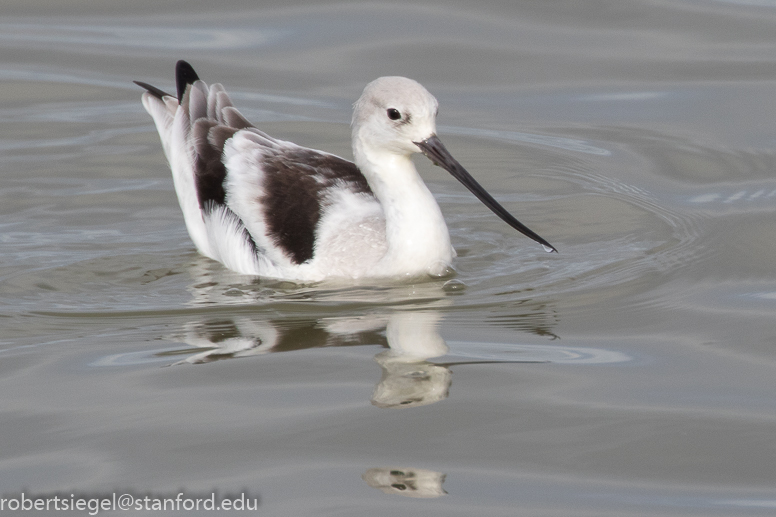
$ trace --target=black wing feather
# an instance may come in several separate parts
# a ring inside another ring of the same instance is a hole
[[[179,60],[176,64],[176,80],[178,99],[179,103],[181,103],[186,90],[187,86],[195,82],[200,79],[197,74],[189,63],[183,60]]]
[[[139,81],[132,81],[137,85],[143,88],[156,97],[161,100],[166,96],[173,96],[158,88],[146,83]]]

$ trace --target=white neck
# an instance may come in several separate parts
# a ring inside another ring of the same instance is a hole
[[[436,201],[420,177],[409,156],[372,150],[356,144],[354,148],[356,162],[368,181],[373,192],[384,209],[388,250],[382,262],[386,274],[415,274],[428,272],[451,263],[454,252],[450,243],[448,229]]]

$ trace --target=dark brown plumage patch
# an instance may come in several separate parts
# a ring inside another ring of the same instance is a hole
[[[195,153],[194,170],[197,194],[200,207],[202,209],[209,200],[221,204],[225,204],[225,192],[223,184],[226,174],[226,169],[222,160],[224,144],[238,130],[220,125],[216,121],[202,118],[193,123],[192,132]]]
[[[274,244],[286,252],[295,264],[300,264],[311,259],[314,255],[315,235],[323,206],[326,189],[338,186],[360,193],[373,194],[364,176],[353,163],[335,156],[300,147],[293,149],[282,148],[265,150],[261,165],[265,179],[264,190],[266,194],[256,202],[263,208],[268,234]],[[201,208],[206,211],[214,202],[222,206],[226,201],[224,182],[227,173],[223,160],[224,144],[240,129],[219,125],[216,121],[202,118],[197,120],[192,127],[195,154],[194,169],[198,199]],[[255,250],[256,244],[245,229],[247,240]]]
[[[276,153],[266,153],[262,165],[265,175],[265,194],[261,199],[257,200],[264,209],[269,234],[275,244],[285,250],[297,265],[312,259],[314,254],[315,234],[320,218],[326,190],[338,185],[356,192],[371,194],[371,190],[361,172],[353,163],[335,156],[321,153],[306,148],[284,149]]]

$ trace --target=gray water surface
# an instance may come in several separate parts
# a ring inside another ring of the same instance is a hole
[[[188,2],[37,0],[3,6],[0,21],[0,490],[6,498],[26,494],[250,493],[260,499],[260,515],[772,515],[776,509],[776,101],[776,1],[671,1],[445,2]],[[446,173],[420,156],[415,161],[445,214],[458,256],[455,276],[409,284],[307,286],[240,276],[197,254],[185,228],[159,140],[132,79],[173,90],[173,63],[182,58],[191,62],[205,81],[223,83],[245,115],[269,134],[350,158],[349,110],[365,84],[380,75],[406,75],[423,83],[440,101],[439,134],[459,161],[518,218],[560,249],[551,255],[501,222]]]

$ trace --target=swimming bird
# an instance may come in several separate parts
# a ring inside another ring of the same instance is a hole
[[[331,278],[350,279],[443,275],[456,255],[439,207],[409,157],[419,151],[448,171],[500,218],[550,251],[558,250],[513,217],[454,159],[436,135],[437,100],[418,82],[404,77],[381,77],[368,84],[354,106],[351,135],[355,163],[334,155],[274,138],[256,128],[237,110],[221,84],[206,85],[188,63],[180,60],[176,66],[177,97],[141,81],[134,82],[145,89],[141,102],[154,121],[173,175],[175,188],[189,234],[200,252],[239,273],[299,281],[319,281]]]

